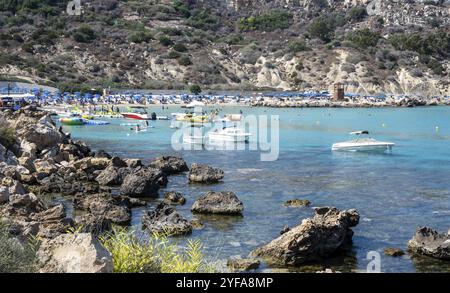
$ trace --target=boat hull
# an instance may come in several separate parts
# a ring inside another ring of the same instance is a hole
[[[211,133],[209,135],[209,139],[212,140],[216,141],[235,142],[248,142],[249,140],[249,136],[245,135],[238,135],[230,136],[232,135],[227,135]]]
[[[124,118],[139,120],[150,120],[150,116],[149,118],[148,115],[144,114],[130,113],[129,113],[121,113]]]
[[[332,146],[332,150],[335,151],[339,151],[358,152],[384,152],[390,150],[391,150],[394,145],[393,143],[379,143],[375,144],[335,144]]]

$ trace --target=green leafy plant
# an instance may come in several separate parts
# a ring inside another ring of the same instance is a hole
[[[14,130],[9,125],[6,121],[1,118],[0,119],[0,144],[4,146],[7,150],[12,150],[13,147],[16,142],[16,134]]]
[[[6,226],[0,224],[0,273],[28,273],[37,271],[36,258],[36,254],[40,241],[36,238],[31,238],[24,243],[18,242],[20,241],[10,235]]]
[[[194,94],[197,95],[201,93],[202,91],[202,90],[200,86],[196,84],[195,84],[193,86],[192,84],[189,88],[189,91]]]
[[[268,14],[264,14],[257,16],[252,16],[245,18],[240,19],[238,23],[239,30],[246,31],[258,30],[261,31],[272,31],[278,29],[285,29],[289,27],[291,23],[292,19],[292,14],[286,11],[275,11]]]
[[[202,246],[199,240],[189,240],[186,248],[182,249],[179,245],[171,241],[165,235],[157,234],[153,234],[148,240],[139,240],[136,236],[134,231],[128,231],[124,228],[118,228],[114,227],[112,231],[100,236],[100,241],[105,248],[111,253],[113,260],[113,272],[122,273],[188,273],[213,272],[214,270],[211,264],[205,261],[202,251]]]
[[[351,42],[353,46],[364,49],[369,47],[373,47],[377,45],[380,35],[376,32],[374,32],[366,28],[355,32],[349,33],[346,38]]]
[[[145,31],[139,31],[134,33],[129,37],[129,41],[131,42],[138,43],[145,43],[149,41],[153,38],[152,34],[150,32],[143,30]]]

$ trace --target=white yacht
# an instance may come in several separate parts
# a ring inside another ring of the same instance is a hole
[[[381,151],[383,152],[387,150],[391,150],[395,144],[391,142],[378,141],[370,137],[368,131],[355,131],[350,133],[351,136],[356,136],[356,138],[348,141],[336,143],[332,145],[332,150],[335,151]]]
[[[208,134],[209,139],[212,140],[218,141],[237,142],[248,142],[249,138],[251,135],[251,133],[247,133],[242,130],[243,129],[235,128],[225,128],[221,130],[210,131]]]

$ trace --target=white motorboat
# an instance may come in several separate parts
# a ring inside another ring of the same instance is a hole
[[[129,111],[127,112],[121,113],[121,115],[125,118],[133,119],[138,120],[150,120],[151,118],[148,114],[145,107],[139,106],[132,106],[128,107]]]
[[[247,133],[242,130],[243,129],[235,128],[225,128],[221,130],[210,131],[208,134],[209,139],[212,140],[216,141],[241,142],[248,142],[249,138],[251,135],[251,133]]]
[[[368,131],[354,131],[349,134],[353,136],[356,136],[356,138],[348,141],[336,143],[332,145],[332,151],[364,151],[368,152],[373,151],[378,151],[383,152],[387,150],[391,150],[395,144],[391,142],[378,141],[370,137]]]
[[[195,100],[191,102],[184,106],[184,108],[188,108],[203,107],[205,106],[205,103]]]

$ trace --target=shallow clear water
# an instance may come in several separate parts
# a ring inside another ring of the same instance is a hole
[[[286,224],[292,226],[313,214],[312,208],[287,208],[283,206],[285,200],[298,198],[311,200],[313,206],[335,206],[341,209],[357,208],[361,216],[360,224],[354,228],[354,247],[347,257],[313,267],[304,267],[299,270],[312,270],[329,267],[344,271],[364,271],[368,263],[366,256],[368,252],[374,250],[381,253],[381,271],[386,272],[450,271],[450,262],[442,262],[424,258],[412,259],[408,255],[397,258],[383,256],[384,247],[399,247],[405,249],[417,226],[426,225],[443,232],[450,228],[450,107],[359,109],[315,108],[295,109],[275,109],[267,108],[225,107],[221,113],[238,113],[241,108],[245,114],[279,115],[280,129],[280,154],[278,160],[273,162],[261,162],[259,151],[173,151],[170,141],[174,129],[169,129],[170,121],[151,122],[156,128],[138,134],[119,124],[127,121],[120,119],[111,119],[111,125],[65,127],[75,138],[87,141],[94,150],[103,149],[118,156],[138,158],[148,161],[160,154],[178,153],[184,157],[189,164],[195,162],[206,163],[224,170],[226,175],[222,183],[214,185],[188,185],[186,175],[170,176],[168,187],[160,191],[160,196],[167,190],[181,191],[187,199],[187,205],[178,208],[186,217],[191,218],[190,207],[198,196],[209,190],[227,190],[235,192],[245,205],[243,217],[211,216],[198,217],[206,224],[204,229],[194,231],[191,237],[203,239],[209,258],[220,260],[236,255],[247,256],[251,250],[275,238]],[[380,154],[342,153],[330,152],[331,143],[347,140],[347,133],[353,130],[370,130],[375,139],[397,143],[392,153]],[[164,115],[183,110],[173,107],[163,110],[158,106],[149,110]],[[143,209],[133,210],[133,225],[139,226]]]

